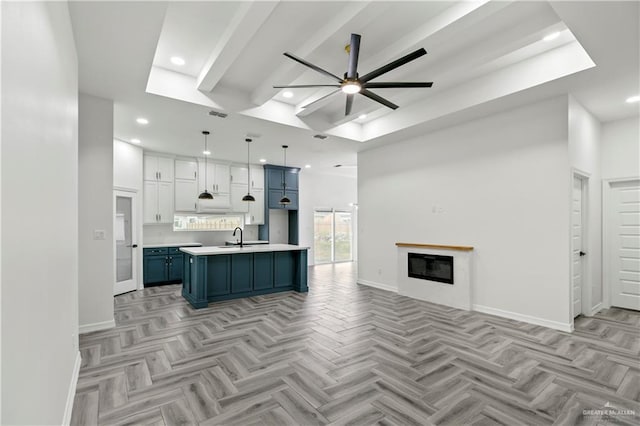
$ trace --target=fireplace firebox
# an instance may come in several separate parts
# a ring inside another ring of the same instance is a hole
[[[454,279],[453,256],[431,255],[432,254],[412,253],[408,253],[408,277],[440,282],[453,285]]]

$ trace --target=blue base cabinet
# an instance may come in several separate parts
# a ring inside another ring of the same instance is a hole
[[[174,283],[178,283],[183,281],[183,254],[178,247],[162,247],[158,248],[143,248],[143,282],[145,287],[150,286]]]
[[[196,256],[184,254],[183,269],[187,271],[183,275],[183,287],[182,294],[194,308],[204,308],[211,302],[291,290],[302,292],[308,292],[307,279],[307,249],[282,252],[266,252],[227,254],[202,256]]]

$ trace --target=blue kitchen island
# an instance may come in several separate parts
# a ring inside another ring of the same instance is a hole
[[[183,253],[183,285],[182,294],[194,308],[205,308],[211,302],[285,291],[307,292],[307,253],[308,247],[285,244],[264,244],[255,246],[187,247],[179,248]]]

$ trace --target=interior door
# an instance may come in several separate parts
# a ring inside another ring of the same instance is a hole
[[[582,313],[582,296],[584,265],[583,259],[585,252],[584,253],[583,222],[583,179],[575,175],[573,180],[572,203],[572,261],[573,311],[574,318]]]
[[[115,216],[114,220],[115,258],[116,280],[114,284],[114,295],[136,290],[138,281],[138,254],[136,224],[136,194],[132,192],[118,191],[114,191]]]
[[[640,179],[623,182],[611,183],[607,217],[607,240],[609,244],[608,257],[605,261],[609,262],[608,266],[611,294],[611,305],[640,311]]]

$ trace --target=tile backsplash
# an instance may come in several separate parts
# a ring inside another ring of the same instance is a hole
[[[170,223],[165,225],[143,225],[143,245],[155,244],[178,243],[187,243],[192,242],[201,243],[205,246],[222,245],[228,240],[234,240],[237,238],[232,236],[233,231],[173,231],[173,227]],[[243,239],[246,240],[258,240],[258,225],[245,225]]]

